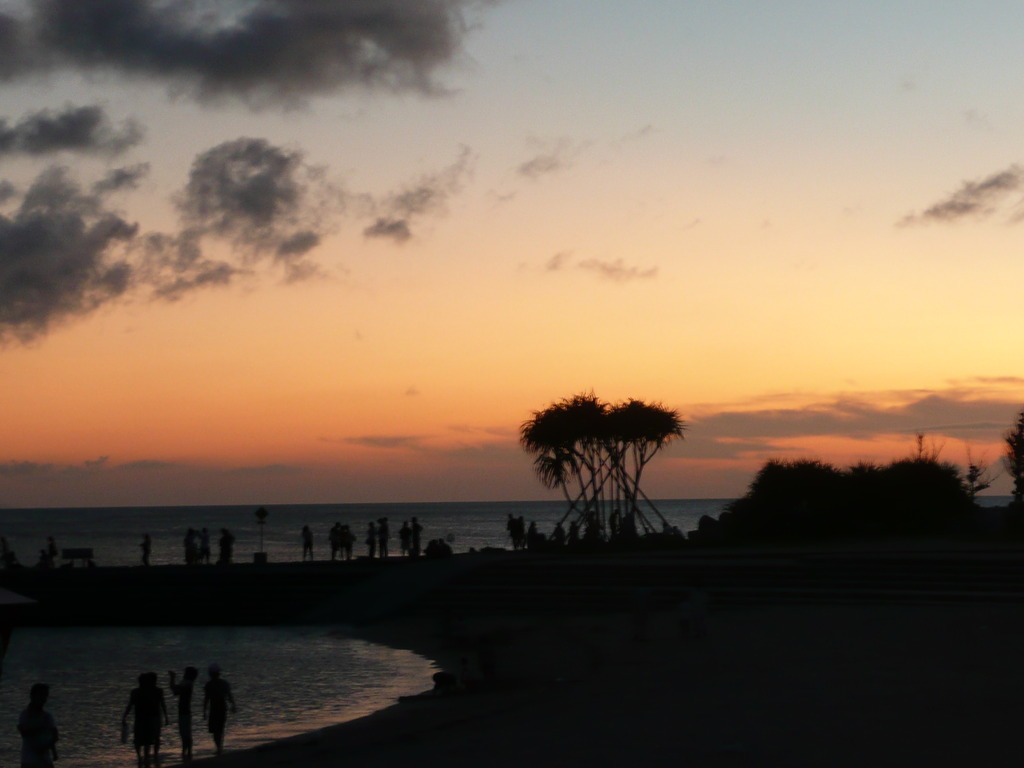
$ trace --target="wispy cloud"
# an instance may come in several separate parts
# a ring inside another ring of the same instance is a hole
[[[344,438],[342,442],[363,447],[382,449],[417,449],[422,448],[423,436],[411,435],[366,435]]]
[[[376,220],[362,231],[366,238],[386,238],[402,244],[412,237],[412,222],[422,216],[443,214],[451,197],[460,191],[472,172],[475,157],[468,147],[462,147],[456,160],[442,170],[422,176],[399,191],[386,196],[372,205],[378,213]]]
[[[545,176],[569,169],[574,163],[575,159],[582,146],[565,137],[549,141],[534,141],[538,146],[538,151],[532,156],[518,165],[516,171],[518,175],[535,180]]]
[[[911,214],[905,217],[899,222],[900,226],[931,223],[951,223],[967,218],[978,219],[988,217],[997,212],[1001,203],[1024,188],[1024,169],[1017,165],[1012,165],[1007,169],[990,175],[980,180],[963,182],[960,188],[947,197],[932,205],[920,213]]]
[[[623,283],[638,280],[654,279],[658,273],[658,267],[641,268],[636,266],[627,266],[621,258],[612,261],[608,261],[592,258],[579,262],[578,268],[595,273],[604,278],[616,282]]]

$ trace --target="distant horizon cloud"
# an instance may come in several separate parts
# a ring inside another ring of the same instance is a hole
[[[161,2],[154,0],[38,0],[21,8],[0,10],[0,80],[12,81],[67,71],[111,74],[133,79],[143,78],[166,81],[170,93],[207,103],[234,100],[251,107],[294,106],[311,96],[329,94],[348,88],[394,92],[411,91],[431,95],[445,92],[437,77],[438,71],[456,60],[472,27],[464,12],[481,4],[476,0],[438,0],[311,3],[306,0],[251,0],[245,3],[207,0],[185,3]]]
[[[112,124],[102,107],[96,105],[77,107],[67,104],[61,112],[45,109],[27,114],[11,125],[6,119],[0,118],[0,156],[15,155],[43,156],[65,151],[111,155],[118,155],[140,143],[145,135],[142,127],[136,120],[128,119],[119,126]]]
[[[976,181],[964,181],[958,189],[945,198],[930,206],[920,213],[909,214],[898,222],[898,226],[906,226],[936,222],[951,223],[967,218],[981,219],[996,214],[999,204],[1003,202],[1012,194],[1024,190],[1024,168],[1014,163],[1006,169],[995,173]],[[1019,214],[1013,220],[1020,220]]]

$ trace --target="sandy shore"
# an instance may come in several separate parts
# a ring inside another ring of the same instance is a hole
[[[445,638],[435,623],[407,619],[379,625],[364,633],[367,638],[416,650],[457,671],[460,656],[474,653],[471,639],[485,633],[494,638],[498,682],[492,690],[401,703],[366,718],[195,765],[240,766],[374,766],[408,764],[461,766],[587,765],[787,766],[987,766],[1019,764],[1024,755],[1019,729],[1024,719],[1024,606],[1002,604],[943,604],[935,605],[811,605],[730,609],[712,614],[707,638],[682,638],[673,613],[649,615],[637,639],[637,617],[622,614],[584,618],[478,619],[454,629],[464,640]]]

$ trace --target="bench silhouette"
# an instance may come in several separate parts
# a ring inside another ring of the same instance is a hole
[[[81,560],[82,566],[87,565],[88,561],[93,559],[93,548],[62,548],[61,553],[62,559],[67,560],[73,565],[75,560]]]

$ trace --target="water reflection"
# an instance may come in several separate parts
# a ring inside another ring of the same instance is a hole
[[[120,718],[139,672],[156,671],[167,696],[172,725],[164,730],[161,752],[163,765],[176,764],[180,746],[174,722],[175,702],[167,687],[167,669],[181,670],[188,664],[202,669],[193,703],[196,759],[213,754],[212,741],[200,719],[206,666],[216,661],[231,684],[238,704],[238,714],[229,719],[225,746],[230,751],[362,716],[392,703],[400,695],[427,689],[434,668],[429,661],[412,653],[328,633],[324,628],[165,627],[157,628],[23,628],[16,631],[7,654],[0,690],[0,747],[0,765],[17,765],[20,745],[15,725],[34,681],[51,684],[50,711],[55,715],[61,734],[61,763],[70,766],[135,766],[132,746],[120,744]]]

